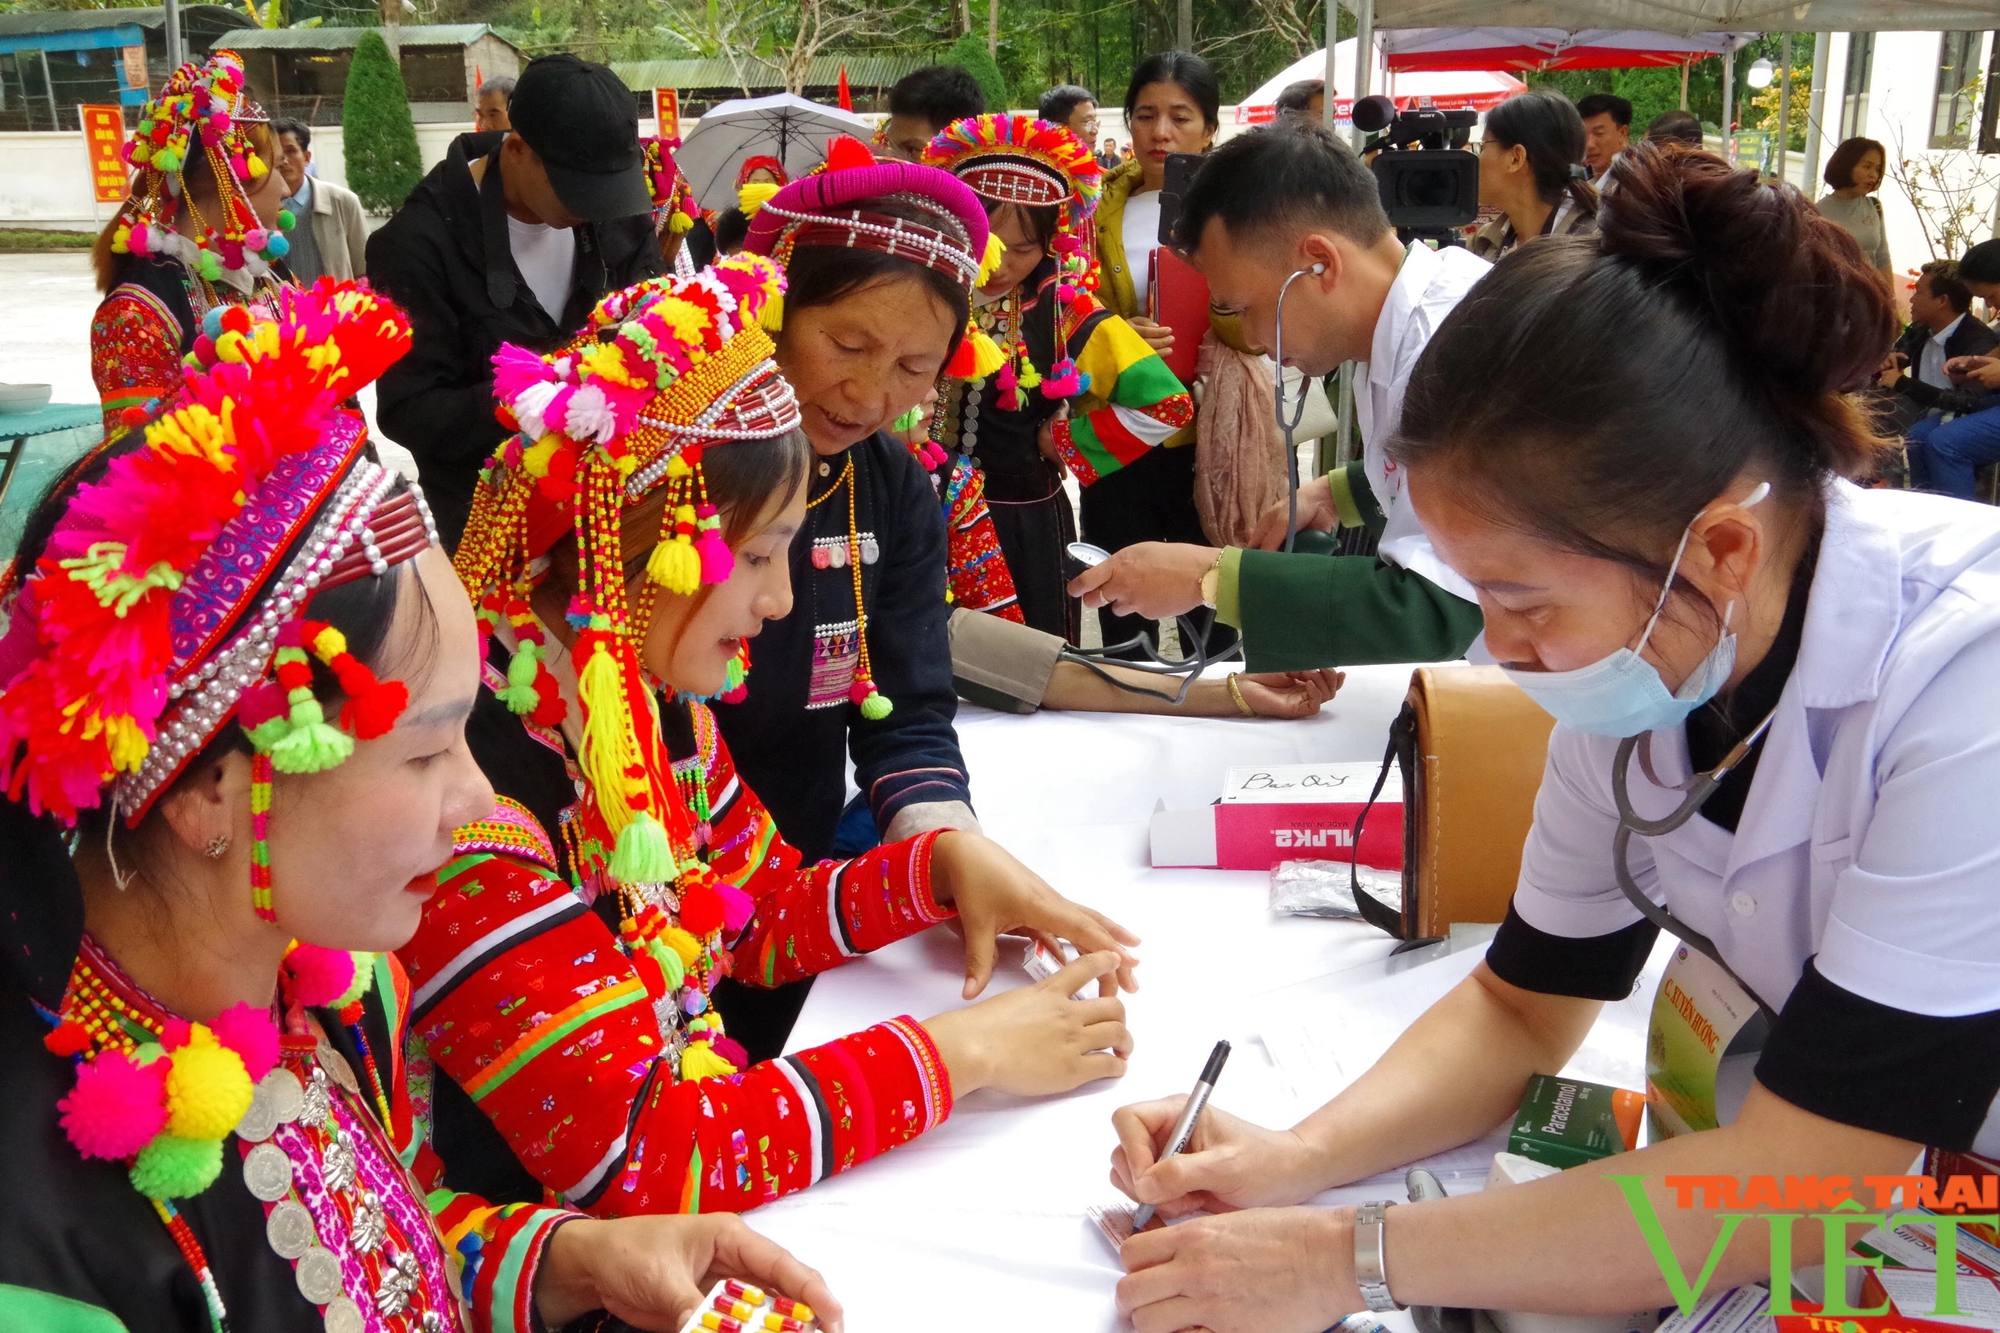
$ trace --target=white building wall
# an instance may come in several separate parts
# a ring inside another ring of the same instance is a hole
[[[1876,33],[1866,121],[1859,134],[1883,143],[1892,157],[1941,157],[1964,177],[1992,174],[2000,167],[2000,158],[1976,156],[1978,125],[1974,125],[1972,150],[1933,150],[1929,148],[1942,33],[1933,31]],[[1900,275],[1935,257],[1915,207],[1891,177],[1879,191],[1892,263]],[[1839,142],[1845,76],[1853,40],[1851,34],[1835,33],[1831,45],[1819,158],[1822,167]],[[1984,224],[1976,233],[1977,237],[1996,235],[1995,187],[1982,189]],[[1991,33],[1983,38],[1976,70],[1985,71],[1991,56]],[[1827,192],[1822,180],[1814,183],[1816,195]],[[1795,107],[1805,99],[1795,94]],[[1996,95],[1990,88],[1982,96]]]

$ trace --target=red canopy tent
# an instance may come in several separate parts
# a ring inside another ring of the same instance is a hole
[[[1559,28],[1468,28],[1384,29],[1373,34],[1389,71],[1542,70],[1596,68],[1673,67],[1739,49],[1757,35],[1753,32],[1714,32],[1683,36],[1657,32],[1603,29],[1570,32]]]

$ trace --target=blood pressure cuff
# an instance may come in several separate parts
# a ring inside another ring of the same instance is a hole
[[[953,611],[948,621],[955,691],[965,701],[1004,712],[1031,713],[1039,709],[1065,642],[1059,637],[1002,618],[960,608]]]

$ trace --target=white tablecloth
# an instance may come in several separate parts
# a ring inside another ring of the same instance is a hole
[[[1187,1091],[1217,1038],[1236,1043],[1215,1102],[1269,1124],[1290,1124],[1302,1110],[1256,1040],[1255,997],[1286,987],[1310,993],[1312,980],[1385,959],[1394,942],[1361,923],[1273,917],[1267,909],[1267,874],[1149,868],[1147,825],[1157,802],[1204,817],[1229,765],[1379,759],[1409,681],[1409,666],[1350,668],[1346,686],[1315,720],[1292,722],[1045,713],[1020,718],[962,706],[959,730],[984,828],[1062,892],[1112,916],[1141,936],[1140,991],[1126,1000],[1136,1047],[1126,1078],[1087,1086],[1061,1097],[1030,1101],[981,1092],[961,1100],[949,1122],[916,1142],[751,1214],[750,1222],[827,1275],[859,1333],[1114,1330],[1117,1255],[1084,1219],[1086,1205],[1122,1199],[1108,1182],[1112,1110],[1126,1102]],[[793,1035],[793,1050],[817,1044],[902,1012],[921,1018],[960,1006],[963,955],[956,936],[942,927],[820,977]],[[995,986],[1025,985],[1018,947],[1003,952]]]

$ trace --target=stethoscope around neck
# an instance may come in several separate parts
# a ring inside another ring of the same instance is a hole
[[[1777,713],[1774,708],[1724,756],[1716,767],[1674,784],[1660,780],[1651,759],[1651,731],[1619,741],[1612,769],[1612,788],[1619,824],[1613,840],[1613,865],[1618,884],[1625,897],[1645,918],[1712,960],[1754,1001],[1767,1020],[1775,1020],[1777,1014],[1722,958],[1719,950],[1708,937],[1689,928],[1643,892],[1632,877],[1627,860],[1632,836],[1657,837],[1672,833],[1685,825],[1715,792],[1727,775],[1741,765],[1766,735]],[[1628,787],[1630,762],[1636,750],[1645,778],[1656,787],[1685,793],[1679,805],[1664,818],[1648,820],[1638,815],[1631,802]]]

